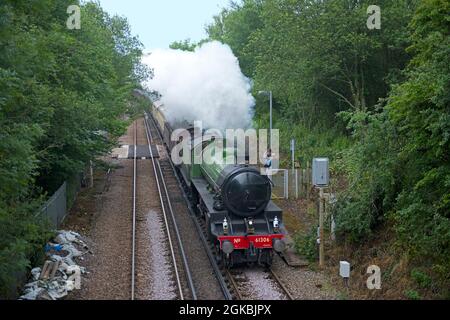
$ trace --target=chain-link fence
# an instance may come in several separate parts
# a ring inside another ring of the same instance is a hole
[[[67,184],[65,181],[62,185],[52,196],[44,205],[38,214],[42,217],[48,219],[54,228],[58,228],[64,219],[67,213]]]
[[[270,177],[273,183],[272,199],[295,199],[304,198],[309,199],[310,195],[311,187],[311,169],[294,169],[296,170],[281,169],[275,170],[271,170],[272,174]]]
[[[273,183],[272,194],[272,198],[275,199],[288,199],[289,195],[289,183],[288,185],[289,177],[288,170],[284,169],[271,169],[270,172],[269,177]]]
[[[295,184],[293,187],[296,191],[295,196],[296,194],[296,198],[304,198],[309,199],[310,197],[312,185],[312,170],[309,168],[306,169],[297,169],[293,171],[291,171],[294,176],[296,176],[292,179],[294,180]]]
[[[48,219],[51,224],[52,228],[59,228],[67,214],[69,210],[72,206],[75,200],[78,193],[82,187],[86,186],[86,173],[80,173],[74,175],[62,184],[59,188],[43,206],[39,212],[35,215]]]

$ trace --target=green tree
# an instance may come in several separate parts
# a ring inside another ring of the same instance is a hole
[[[317,1],[295,0],[248,0],[233,4],[214,18],[214,22],[207,29],[210,39],[219,40],[230,45],[239,60],[244,73],[253,79],[255,92],[262,90],[273,90],[275,127],[281,129],[281,144],[284,152],[288,152],[289,141],[292,137],[301,143],[300,147],[307,155],[303,161],[309,160],[313,154],[327,154],[333,158],[347,144],[342,136],[347,133],[344,123],[335,116],[340,112],[373,110],[380,99],[387,97],[390,84],[401,78],[401,71],[411,57],[404,50],[409,44],[408,24],[412,16],[417,1],[381,1],[384,24],[381,30],[369,30],[366,25],[369,1],[347,1],[337,0]],[[255,124],[260,126],[268,127],[268,114],[267,101],[259,97],[255,112]]]
[[[187,39],[183,41],[176,41],[170,44],[169,48],[176,50],[188,51],[193,52],[197,46],[197,44],[193,43],[192,44],[190,39]]]
[[[263,22],[260,15],[263,3],[261,0],[244,0],[240,3],[236,2],[230,2],[230,8],[223,9],[220,14],[214,16],[214,22],[206,27],[207,32],[210,40],[216,40],[229,45],[239,60],[241,68],[244,74],[249,77],[253,77],[255,69],[255,58],[244,55],[244,49],[250,40],[251,35],[257,30],[263,26]]]
[[[449,146],[450,128],[450,68],[450,46],[449,35],[450,27],[448,15],[450,4],[444,0],[427,0],[421,2],[410,25],[412,46],[407,50],[414,56],[405,73],[406,80],[394,86],[386,105],[379,114],[360,113],[351,115],[351,124],[357,141],[347,154],[347,163],[348,175],[352,187],[346,192],[337,211],[337,222],[339,230],[354,239],[359,240],[365,239],[379,223],[390,219],[404,253],[412,257],[415,263],[425,266],[432,272],[437,283],[444,289],[441,293],[448,296],[450,261],[450,224],[449,220],[450,206],[450,150]]]
[[[5,0],[0,3],[0,234],[0,296],[5,297],[13,289],[16,276],[30,266],[30,260],[36,251],[40,251],[49,234],[45,221],[35,215],[46,194],[52,193],[67,179],[84,168],[86,162],[108,151],[127,126],[119,117],[125,113],[134,99],[132,92],[149,73],[140,63],[142,46],[137,38],[132,36],[127,22],[124,18],[108,16],[97,3],[88,2],[82,5],[77,1],[67,0]],[[81,5],[81,30],[69,30],[66,26],[68,5]],[[103,132],[109,133],[107,139]]]
[[[404,145],[397,158],[402,162],[407,173],[393,216],[397,226],[397,230],[403,242],[407,244],[413,254],[433,261],[433,269],[438,272],[449,289],[450,277],[450,121],[450,20],[448,16],[450,2],[443,0],[427,0],[422,2],[410,26],[414,31],[412,38],[413,44],[409,50],[416,55],[409,68],[407,81],[394,88],[387,107],[391,116],[392,121],[404,139]]]

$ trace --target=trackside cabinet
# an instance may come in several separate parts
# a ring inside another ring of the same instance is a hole
[[[314,158],[313,160],[312,171],[312,175],[313,185],[318,187],[322,187],[330,185],[329,184],[329,159],[327,158]]]

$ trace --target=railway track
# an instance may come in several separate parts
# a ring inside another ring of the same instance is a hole
[[[296,300],[284,284],[280,279],[276,273],[271,269],[269,269],[269,271],[274,280],[275,280],[284,293],[288,299],[289,300]]]
[[[184,200],[203,246],[207,254],[210,263],[220,287],[225,300],[242,300],[244,297],[235,275],[227,269],[217,263],[214,245],[208,240],[205,222],[196,212],[196,208],[193,208],[189,200],[187,187],[182,179],[180,179],[180,174],[171,161],[169,157],[166,159],[158,162],[165,169],[163,170],[165,176],[175,178],[175,182],[172,186],[182,193]],[[152,116],[146,114],[146,126],[153,143],[164,145],[162,135],[157,126]],[[270,268],[267,272],[280,289],[288,301],[294,299],[284,284],[280,280],[278,276]]]
[[[187,298],[194,300],[197,300],[197,294],[194,286],[190,269],[177,223],[174,213],[173,205],[169,195],[175,185],[166,182],[167,165],[165,161],[161,161],[155,157],[151,146],[154,144],[154,134],[148,125],[147,121],[145,119],[144,121],[146,136],[151,158],[152,165],[157,187],[166,230],[173,264],[174,268],[179,297],[182,301]],[[184,289],[180,270],[184,270],[185,278],[185,282],[187,282],[188,290]],[[186,297],[185,291],[188,291],[189,296]],[[174,243],[173,238],[177,241]]]
[[[163,228],[166,235],[172,265],[174,274],[173,277],[177,287],[177,296],[179,300],[189,299],[196,300],[197,296],[194,288],[182,242],[177,231],[176,221],[170,219],[173,219],[173,210],[171,201],[168,195],[168,188],[159,161],[154,157],[151,145],[151,134],[148,130],[146,122],[144,120],[146,139],[149,147],[151,158],[151,166],[154,176],[164,224]],[[138,208],[137,203],[141,200],[138,200],[138,177],[144,173],[139,170],[145,170],[145,166],[137,157],[136,148],[134,148],[133,155],[132,210],[132,238],[131,261],[131,300],[135,300],[137,296],[137,291],[138,281],[136,281],[137,265],[137,257],[139,253],[139,248],[137,236],[138,223],[143,220],[138,214]],[[138,146],[137,139],[137,120],[134,123],[133,136],[134,146]],[[183,269],[185,273],[185,278],[183,279],[182,273]]]
[[[249,292],[249,287],[251,291],[256,285],[247,279],[248,272],[258,273],[263,278],[270,282],[275,284],[274,291],[271,296],[277,296],[281,299],[288,300],[295,300],[294,298],[287,288],[275,272],[271,269],[256,269],[258,270],[250,269],[234,269],[230,270],[223,270],[224,274],[229,280],[230,284],[232,288],[235,299],[236,300],[261,299],[261,297],[255,297],[253,292]],[[265,299],[273,300],[272,298],[266,297]]]
[[[165,164],[166,168],[170,167],[170,172],[166,172],[171,175],[176,179],[178,191],[182,193],[184,200],[201,241],[206,252],[212,268],[220,287],[225,300],[235,300],[237,293],[233,294],[233,288],[230,280],[227,278],[225,270],[220,268],[217,263],[212,248],[212,244],[209,243],[206,236],[206,229],[202,226],[202,222],[198,219],[194,209],[191,205],[186,192],[186,187],[182,182],[176,169],[170,159],[166,159]],[[147,115],[146,118],[147,125],[149,128],[149,132],[153,132],[153,135],[161,145],[164,145],[162,134],[158,129],[151,115]]]

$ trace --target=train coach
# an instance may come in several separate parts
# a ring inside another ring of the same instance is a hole
[[[176,128],[183,128],[188,130],[191,134],[190,148],[191,152],[191,163],[178,165],[177,170],[181,175],[190,199],[192,206],[205,222],[209,239],[214,245],[218,262],[229,268],[241,264],[271,266],[274,253],[284,251],[286,247],[285,242],[285,231],[281,209],[271,201],[272,183],[266,175],[261,174],[260,169],[246,164],[225,164],[230,162],[221,160],[230,157],[234,157],[235,150],[225,148],[220,161],[208,161],[208,163],[194,164],[194,150],[200,149],[203,154],[208,143],[204,138],[194,138],[194,128],[187,123],[177,124]],[[165,118],[163,105],[158,104],[151,104],[151,115],[164,140],[165,145],[170,153],[177,142],[170,140],[174,129]],[[208,156],[214,156],[214,152],[208,151]]]

